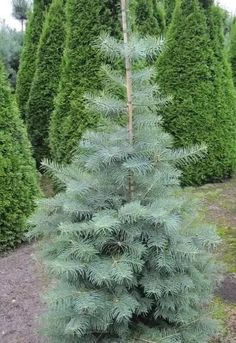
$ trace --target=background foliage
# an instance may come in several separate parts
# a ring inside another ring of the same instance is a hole
[[[232,26],[231,32],[230,35],[230,43],[229,58],[232,70],[234,84],[236,87],[236,20],[235,20]]]
[[[33,147],[34,155],[38,165],[39,165],[42,159],[49,157],[49,132],[48,134],[50,118],[54,108],[54,98],[57,92],[60,78],[60,70],[65,38],[65,13],[64,8],[65,4],[65,0],[53,0],[50,8],[45,20],[39,44],[36,61],[35,74],[32,83],[28,102],[27,106],[26,121],[31,142]]]
[[[200,7],[198,1],[194,0],[177,2],[177,7],[167,35],[167,41],[166,46],[157,64],[158,74],[157,79],[164,93],[173,96],[173,102],[168,105],[164,118],[164,125],[167,131],[174,135],[176,147],[187,146],[205,141],[208,147],[208,156],[196,165],[182,168],[184,172],[183,179],[185,184],[200,184],[215,181],[219,181],[231,175],[235,165],[235,136],[235,105],[235,91],[232,86],[232,79],[223,50],[222,22],[219,11],[216,18],[213,12],[218,10],[210,6],[211,15]]]
[[[95,47],[99,36],[102,32],[106,32],[116,35],[120,32],[119,11],[119,0],[101,2],[97,0],[68,0],[66,10],[67,30],[66,43],[63,60],[59,89],[55,103],[55,109],[53,113],[50,128],[50,145],[53,158],[57,161],[69,162],[71,159],[71,155],[77,144],[83,132],[88,128],[96,126],[97,120],[97,116],[90,112],[85,108],[84,95],[87,92],[91,92],[101,87],[99,71],[103,61],[102,57],[98,54]]]
[[[38,45],[42,29],[45,11],[45,10],[52,0],[34,0],[33,5],[33,12],[29,15],[29,19],[27,24],[26,31],[24,39],[24,43],[23,50],[21,55],[19,73],[18,71],[16,92],[17,102],[23,119],[25,119],[27,102],[29,97],[30,90],[35,71],[35,67],[37,52]]]
[[[22,33],[14,30],[4,25],[0,25],[0,58],[2,62],[3,62],[6,69],[7,75],[11,84],[11,85],[14,89],[16,85],[16,76],[18,71],[19,65],[20,55],[22,47],[23,42],[23,38]]]
[[[135,13],[135,19],[136,27],[139,33],[143,35],[150,35],[157,36],[163,34],[165,30],[165,11],[164,6],[162,1],[158,0],[137,0],[136,8]]]

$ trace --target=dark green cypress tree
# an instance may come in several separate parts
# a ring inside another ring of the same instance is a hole
[[[108,0],[104,1],[92,0],[68,0],[66,8],[67,33],[66,42],[62,66],[62,71],[58,94],[55,103],[55,109],[53,113],[50,128],[50,144],[52,156],[54,160],[69,162],[71,157],[72,151],[78,143],[82,133],[88,128],[96,125],[98,118],[92,114],[85,108],[84,99],[84,93],[98,89],[101,87],[99,71],[103,61],[102,57],[98,54],[95,47],[97,39],[103,31],[109,32],[114,35],[119,34],[120,28],[118,17],[119,17],[119,0]]]
[[[34,0],[33,5],[33,11],[30,15],[27,25],[24,41],[23,51],[22,51],[19,70],[17,78],[16,93],[17,102],[23,119],[25,119],[27,102],[29,97],[30,90],[35,71],[35,67],[37,51],[39,41],[42,29],[43,22],[44,18],[45,8],[50,4],[51,0]]]
[[[165,29],[165,15],[164,8],[161,1],[155,0],[137,0],[137,2],[135,12],[135,21],[137,29],[140,33],[142,35],[150,35],[157,36],[163,33]]]
[[[214,172],[212,171],[213,180],[215,179],[219,181],[232,175],[235,169],[236,163],[236,93],[233,81],[232,73],[225,49],[224,34],[224,27],[225,15],[224,11],[213,3],[208,9],[206,13],[208,22],[211,44],[214,55],[214,62],[211,66],[214,73],[214,85],[215,123],[214,125],[217,129],[215,133],[215,138],[216,142],[215,151],[217,151]]]
[[[205,142],[208,147],[208,156],[203,160],[194,166],[183,168],[184,173],[183,178],[185,184],[200,184],[211,181],[221,180],[231,174],[235,157],[231,147],[236,143],[232,136],[234,129],[232,126],[233,117],[229,118],[230,114],[223,113],[228,105],[223,105],[225,98],[221,100],[221,105],[217,97],[219,96],[217,83],[222,76],[219,76],[218,63],[215,55],[220,53],[218,49],[216,53],[213,50],[212,40],[209,36],[209,28],[207,25],[205,13],[197,0],[182,0],[177,3],[173,19],[167,35],[167,43],[165,48],[157,63],[158,73],[157,80],[165,94],[173,95],[173,103],[169,104],[165,113],[164,122],[165,128],[174,135],[176,147],[187,146],[190,144]],[[234,102],[234,97],[226,99]],[[221,94],[224,98],[224,90]]]
[[[232,73],[234,84],[235,88],[236,86],[236,20],[235,20],[232,26],[230,34],[230,43],[229,56],[229,60],[231,65]]]
[[[27,106],[26,121],[30,138],[32,144],[35,157],[38,165],[42,159],[49,156],[48,130],[49,126],[50,116],[54,108],[54,100],[58,87],[60,76],[60,69],[64,45],[65,31],[65,13],[64,9],[65,5],[65,0],[53,0],[45,20],[42,33],[39,44],[36,65],[36,69],[30,92],[29,99]]]
[[[30,145],[27,136],[26,131],[16,105],[15,100],[7,83],[3,66],[0,62],[0,183],[1,181],[0,196],[1,201],[0,210],[0,251],[13,247],[21,242],[26,228],[26,219],[32,212],[34,208],[34,201],[38,192],[35,166],[31,154]]]

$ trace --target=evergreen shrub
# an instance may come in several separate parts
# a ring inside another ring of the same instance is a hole
[[[136,8],[135,13],[135,19],[136,27],[139,33],[145,36],[146,35],[158,36],[164,33],[165,27],[165,12],[163,4],[160,0],[137,0]]]
[[[37,52],[38,45],[42,29],[44,18],[45,10],[52,0],[34,0],[33,5],[33,9],[32,13],[30,13],[26,28],[26,32],[24,38],[24,43],[21,55],[19,71],[17,76],[16,91],[16,96],[18,105],[23,119],[25,119],[26,113],[26,108],[29,96],[31,85],[34,75],[35,71],[35,67]]]
[[[31,155],[31,148],[27,136],[26,131],[7,82],[4,69],[2,64],[0,64],[0,179],[1,183],[0,196],[0,251],[6,250],[7,248],[11,248],[22,241],[25,232],[27,228],[26,222],[27,218],[32,212],[34,208],[34,200],[38,193],[35,165]]]
[[[215,109],[214,113],[215,140],[215,156],[216,162],[214,171],[212,171],[213,181],[215,180],[220,181],[226,178],[231,177],[235,170],[236,164],[236,92],[234,86],[232,72],[225,49],[224,32],[224,26],[225,14],[221,8],[212,4],[206,14],[208,21],[208,28],[210,35],[211,44],[214,55],[214,64],[212,64],[212,69],[214,72],[214,101]]]
[[[120,30],[119,11],[119,0],[110,1],[86,0],[67,0],[66,13],[67,31],[65,48],[62,65],[61,78],[58,92],[55,102],[55,107],[50,125],[50,147],[53,158],[57,161],[70,162],[73,150],[81,137],[82,133],[88,128],[95,127],[98,121],[98,117],[88,111],[85,107],[84,94],[101,88],[101,82],[100,67],[104,61],[101,55],[97,53],[96,46],[98,37],[104,30],[115,36],[119,34]]]
[[[157,62],[157,80],[164,93],[173,96],[173,101],[167,107],[163,117],[165,129],[175,137],[175,147],[183,147],[204,142],[208,148],[208,155],[194,166],[183,166],[183,184],[198,185],[208,182],[220,181],[232,175],[235,164],[236,150],[235,93],[232,87],[232,81],[223,51],[223,41],[219,35],[222,23],[215,25],[206,20],[207,16],[197,0],[182,0],[177,3],[173,19],[168,31],[165,48]]]
[[[229,58],[232,70],[233,79],[235,88],[236,86],[236,19],[232,25],[232,26],[230,34],[230,43]]]

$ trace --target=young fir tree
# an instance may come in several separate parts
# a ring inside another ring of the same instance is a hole
[[[97,121],[97,117],[92,114],[85,108],[84,93],[90,91],[100,89],[101,85],[99,72],[103,59],[97,52],[95,47],[97,39],[102,32],[106,31],[114,35],[119,34],[119,22],[118,18],[119,14],[119,0],[112,1],[108,0],[102,2],[97,0],[68,0],[66,8],[67,34],[60,82],[58,94],[55,101],[55,107],[50,125],[50,144],[52,155],[56,161],[70,162],[72,151],[76,145],[82,134],[87,128],[96,126]]]
[[[229,56],[229,60],[231,65],[233,80],[235,88],[236,86],[236,19],[232,25],[232,26],[230,34],[230,41]]]
[[[65,20],[65,13],[64,8],[65,4],[65,0],[53,0],[45,20],[42,33],[39,44],[36,65],[36,69],[32,85],[27,106],[26,121],[30,138],[37,163],[39,165],[42,159],[49,156],[49,149],[48,134],[50,117],[54,107],[54,100],[58,87],[60,76],[60,69],[64,45],[65,32],[65,28],[64,24]]]
[[[188,184],[200,184],[213,181],[218,181],[230,176],[234,164],[235,154],[232,148],[235,143],[233,123],[235,116],[229,107],[234,105],[234,96],[232,89],[220,91],[220,87],[225,87],[227,81],[222,81],[223,72],[219,70],[224,67],[219,62],[217,55],[222,54],[222,47],[216,46],[209,34],[210,29],[207,25],[205,12],[197,0],[182,0],[177,3],[173,19],[168,32],[166,46],[157,63],[158,74],[157,79],[162,90],[173,97],[173,102],[167,106],[164,118],[164,126],[174,137],[176,146],[181,147],[196,143],[205,142],[208,148],[208,154],[206,158],[200,161],[196,165],[183,167],[183,183]],[[226,92],[229,96],[225,97]]]
[[[34,75],[35,71],[35,67],[37,52],[38,45],[42,29],[43,22],[44,18],[45,8],[50,4],[51,0],[34,0],[33,5],[33,10],[29,17],[29,22],[28,20],[24,41],[24,45],[23,50],[21,55],[20,66],[17,78],[16,93],[17,102],[23,119],[25,119],[27,101],[28,101],[31,85]]]
[[[164,33],[165,27],[165,16],[164,7],[161,1],[155,0],[137,0],[135,11],[135,21],[136,27],[138,31],[141,35],[150,35],[157,36]]]
[[[101,45],[102,50],[112,58],[125,58],[126,77],[108,67],[104,90],[101,97],[90,95],[88,99],[92,110],[108,118],[108,124],[98,132],[88,131],[80,142],[79,154],[75,154],[71,164],[63,167],[53,164],[45,164],[48,170],[65,188],[53,198],[43,200],[37,213],[32,220],[34,227],[32,235],[43,237],[42,255],[51,277],[58,280],[48,296],[48,311],[44,323],[49,342],[74,343],[126,343],[130,342],[197,343],[207,343],[215,332],[215,322],[209,318],[207,304],[210,300],[217,277],[217,269],[212,258],[212,250],[219,240],[211,227],[198,222],[198,216],[194,202],[183,194],[179,186],[180,173],[176,164],[188,163],[202,153],[202,148],[184,149],[173,149],[172,137],[163,131],[158,114],[166,100],[161,97],[157,99],[158,87],[152,83],[154,70],[150,67],[132,73],[136,63],[154,55],[160,47],[156,39],[146,39],[128,38],[126,12],[123,7],[124,45],[106,35]],[[113,117],[128,114],[128,127],[116,125]]]
[[[35,166],[31,154],[30,145],[28,141],[26,132],[19,114],[9,86],[8,85],[2,63],[0,63],[0,176],[1,184],[0,197],[1,201],[0,210],[0,251],[10,248],[21,242],[26,228],[26,219],[32,212],[34,208],[34,201],[37,194],[37,184]]]

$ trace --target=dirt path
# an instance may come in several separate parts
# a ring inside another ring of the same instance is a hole
[[[38,337],[34,333],[36,328],[35,319],[40,313],[42,306],[39,299],[40,287],[40,280],[36,265],[32,258],[32,246],[24,245],[13,252],[5,256],[0,258],[0,341],[2,343],[42,343]]]

